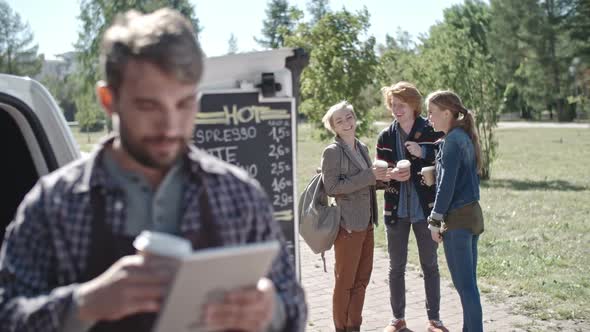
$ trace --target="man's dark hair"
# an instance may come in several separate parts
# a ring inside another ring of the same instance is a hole
[[[172,75],[182,82],[191,83],[196,83],[200,80],[203,70],[203,54],[190,21],[177,11],[167,8],[162,8],[152,13],[142,14],[134,10],[118,15],[114,22],[105,32],[102,40],[100,57],[102,70],[107,83],[116,94],[119,89],[123,79],[123,72],[127,63],[131,59],[143,60],[153,63],[165,72]]]

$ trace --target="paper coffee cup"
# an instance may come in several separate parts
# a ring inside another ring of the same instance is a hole
[[[401,169],[405,169],[410,168],[411,164],[412,163],[408,160],[404,159],[397,161],[396,167],[401,170]]]
[[[388,167],[388,163],[386,161],[382,160],[375,160],[373,164],[375,167],[382,168],[386,168]]]
[[[191,242],[183,238],[166,233],[150,231],[142,231],[135,239],[133,243],[134,248],[138,251],[139,254],[147,256],[148,255],[160,256],[179,259],[191,253],[192,251],[192,246]]]
[[[424,182],[427,186],[431,186],[435,184],[435,166],[426,166],[428,167],[423,167],[421,170],[421,174],[424,180]]]

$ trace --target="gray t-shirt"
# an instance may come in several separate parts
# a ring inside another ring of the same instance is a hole
[[[188,182],[187,173],[182,171],[183,162],[181,158],[167,173],[155,191],[143,175],[123,168],[106,152],[103,159],[108,173],[125,193],[126,203],[126,211],[125,234],[135,236],[143,230],[151,230],[174,234],[178,234],[182,208],[183,183]]]

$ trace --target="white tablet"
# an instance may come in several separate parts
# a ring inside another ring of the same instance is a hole
[[[238,288],[256,285],[259,279],[268,274],[273,260],[279,251],[279,241],[269,242],[199,250],[183,259],[171,288],[156,322],[153,332],[188,331],[193,332],[206,331],[201,319],[203,315],[202,310],[208,299],[218,299],[226,291]]]

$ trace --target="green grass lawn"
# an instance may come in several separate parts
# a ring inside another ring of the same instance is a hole
[[[590,319],[590,222],[590,130],[578,129],[513,129],[496,131],[499,144],[498,157],[493,166],[492,179],[481,184],[481,204],[485,213],[486,230],[481,236],[479,246],[479,277],[481,292],[500,301],[508,301],[516,306],[517,310],[541,319]],[[310,125],[299,125],[298,142],[298,188],[301,192],[320,164],[322,150],[330,142],[318,142],[311,138]],[[419,266],[416,244],[411,234],[409,260],[415,269]],[[378,246],[386,248],[383,224],[376,232]],[[442,274],[450,281],[442,247],[439,253]],[[375,137],[361,139],[373,152],[375,147]],[[378,193],[381,209],[383,205],[382,193]]]
[[[488,291],[504,296],[514,296],[522,298],[519,307],[539,318],[590,319],[590,245],[588,217],[590,213],[590,129],[514,129],[497,131],[499,142],[498,158],[493,167],[492,179],[482,183],[481,202],[486,218],[486,232],[481,236],[480,249],[479,277],[484,283],[494,287]]]

